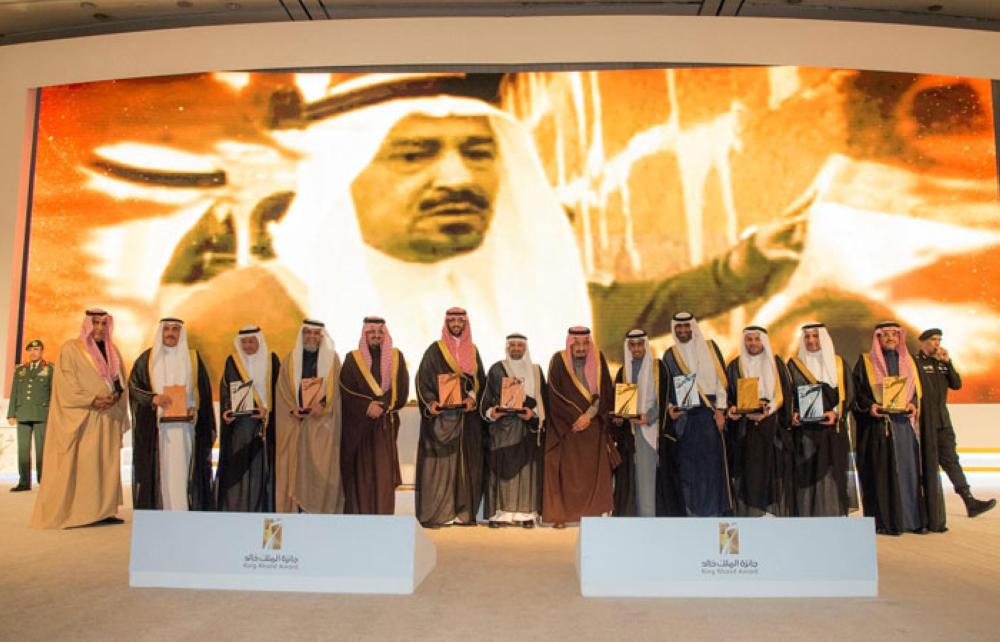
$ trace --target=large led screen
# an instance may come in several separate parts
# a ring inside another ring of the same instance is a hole
[[[543,363],[564,344],[567,326],[590,325],[611,361],[621,361],[623,333],[642,326],[660,350],[669,345],[669,318],[678,311],[693,312],[729,355],[736,348],[742,326],[767,325],[776,349],[790,355],[801,323],[818,319],[829,325],[840,352],[852,363],[870,343],[875,322],[898,318],[911,332],[938,326],[966,383],[954,401],[1000,402],[1000,307],[997,300],[1000,234],[993,108],[988,80],[794,67],[696,68],[494,73],[488,74],[216,73],[50,87],[41,90],[22,335],[56,344],[77,334],[83,308],[97,304],[116,314],[116,340],[130,360],[148,345],[160,316],[181,316],[215,378],[240,326],[259,323],[273,351],[286,353],[304,316],[325,321],[342,355],[357,346],[364,315],[380,314],[414,369],[426,345],[439,337],[446,308],[464,306],[486,365],[501,356],[506,334],[526,333],[534,361]]]

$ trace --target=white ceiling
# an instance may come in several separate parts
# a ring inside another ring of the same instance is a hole
[[[122,0],[0,0],[0,45],[76,36],[188,26],[260,22],[319,20],[343,18],[466,15],[531,15],[630,14],[777,17],[842,20],[929,25],[991,30],[1000,30],[1000,0]]]

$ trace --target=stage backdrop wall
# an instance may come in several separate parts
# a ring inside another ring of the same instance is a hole
[[[565,217],[548,234],[569,230],[571,239],[548,252],[536,244],[542,274],[563,268],[562,280],[539,278],[561,296],[551,329],[540,322],[500,319],[487,300],[469,305],[486,359],[500,355],[499,333],[521,329],[537,338],[536,361],[557,347],[559,328],[576,319],[594,322],[603,346],[613,349],[623,331],[639,323],[662,335],[663,315],[642,317],[634,283],[663,283],[726,256],[738,267],[766,255],[780,268],[748,290],[751,296],[700,310],[689,294],[673,301],[713,317],[712,331],[731,339],[742,324],[754,320],[775,326],[779,348],[790,347],[796,322],[816,316],[842,326],[849,353],[866,340],[862,329],[881,316],[898,316],[913,326],[943,324],[970,381],[962,401],[995,403],[996,298],[987,286],[997,258],[996,163],[988,78],[1000,77],[999,34],[932,28],[777,20],[604,17],[596,18],[397,20],[197,28],[58,41],[0,48],[0,102],[7,117],[0,125],[0,227],[0,261],[9,268],[0,296],[11,304],[3,320],[3,364],[13,362],[23,267],[27,269],[26,334],[43,334],[51,349],[73,333],[82,306],[99,302],[119,314],[122,341],[130,358],[148,341],[151,319],[179,308],[212,315],[211,303],[234,298],[276,260],[281,266],[267,274],[286,304],[273,322],[276,349],[287,349],[297,315],[333,316],[334,279],[318,282],[295,262],[295,244],[324,239],[323,218],[295,209],[325,176],[313,123],[279,123],[290,89],[307,102],[335,92],[348,75],[219,74],[243,69],[392,66],[497,65],[577,65],[583,71],[509,74],[490,97],[507,125],[493,125],[499,153],[511,155],[519,136],[545,184],[536,190]],[[224,178],[224,184],[163,193],[132,179],[134,171],[163,170]],[[403,319],[393,324],[412,362],[437,331],[436,308],[456,302],[446,295],[410,335]],[[226,344],[236,326],[255,314],[229,305],[231,313],[203,348]],[[211,225],[220,226],[224,249],[185,255],[183,242],[195,235],[219,236]],[[662,62],[809,66],[741,69],[666,69]],[[360,311],[335,324],[341,351],[355,344]],[[29,182],[37,86],[55,86],[41,92],[36,182]],[[524,284],[524,275],[489,274],[489,297]],[[542,219],[501,235],[493,250],[501,257]],[[22,266],[29,187],[34,189],[30,261]],[[650,63],[651,69],[597,72],[593,63]],[[148,238],[150,222],[165,242],[155,248],[136,248],[132,240]],[[889,260],[874,248],[887,237],[900,244]],[[542,287],[527,300],[551,303],[553,294]],[[144,256],[121,256],[121,246]]]

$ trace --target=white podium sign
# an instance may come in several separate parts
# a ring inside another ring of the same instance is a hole
[[[722,518],[583,518],[580,529],[577,560],[581,591],[584,596],[619,597],[824,597],[877,596],[878,581],[874,525],[872,518]]]
[[[436,549],[413,516],[384,516],[135,511],[130,560],[130,586],[149,587],[353,593],[411,594],[436,564]]]

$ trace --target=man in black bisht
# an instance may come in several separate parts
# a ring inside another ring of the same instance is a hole
[[[917,441],[917,419],[921,396],[918,368],[906,348],[904,332],[897,322],[883,322],[876,326],[870,352],[861,354],[854,370],[855,390],[854,416],[857,424],[858,471],[861,485],[864,514],[875,518],[878,534],[899,535],[905,532],[926,533],[929,527],[940,530],[943,526],[943,518],[928,523],[928,514],[933,515],[943,512],[943,498],[937,473],[926,475],[922,457],[925,451]],[[901,411],[891,412],[892,401],[882,397],[886,377],[905,377],[905,385],[899,394]]]
[[[447,311],[441,339],[430,345],[424,353],[416,375],[416,389],[421,416],[416,469],[416,516],[423,526],[430,528],[454,525],[477,526],[477,515],[483,494],[483,421],[478,409],[485,387],[485,373],[478,351],[473,342],[468,317],[464,308],[451,308]],[[439,397],[439,375],[453,373],[459,375],[461,391],[460,405],[448,408]]]
[[[937,477],[938,465],[946,472],[956,492],[964,501],[969,518],[974,517],[995,507],[997,499],[981,500],[974,498],[960,463],[956,449],[956,438],[947,407],[948,389],[959,390],[961,386],[961,379],[951,360],[948,351],[941,346],[942,330],[934,328],[924,331],[919,337],[921,346],[915,358],[918,368],[923,391],[923,399],[920,417],[921,438],[925,452],[924,475]],[[936,518],[940,520],[939,530],[946,530],[943,503]]]
[[[515,333],[506,337],[506,358],[493,364],[488,373],[480,410],[487,423],[484,449],[487,464],[484,513],[492,529],[507,524],[518,524],[525,528],[533,528],[541,513],[544,433],[542,427],[545,416],[545,381],[540,368],[532,362],[525,335]],[[502,387],[504,378],[516,378],[523,382],[525,398],[522,410],[504,409],[502,405]]]
[[[744,327],[740,354],[727,365],[728,386],[727,438],[736,516],[768,516],[788,517],[795,515],[794,462],[794,449],[790,427],[791,422],[792,394],[790,379],[784,362],[773,354],[766,329],[759,326]],[[738,413],[740,381],[756,379],[758,408],[747,414]]]
[[[183,321],[176,318],[165,318],[160,321],[151,347],[143,352],[135,362],[129,378],[129,399],[133,420],[133,504],[135,509],[180,510],[213,510],[215,505],[212,490],[211,454],[216,434],[216,425],[212,402],[212,387],[204,363],[196,350],[189,350]],[[164,390],[167,386],[183,386],[186,404],[178,409]]]
[[[274,466],[276,386],[280,371],[280,362],[276,354],[269,351],[263,332],[256,326],[244,326],[238,333],[234,341],[234,350],[226,360],[220,384],[220,410],[222,421],[219,439],[219,461],[216,473],[217,510],[236,512],[267,512],[275,510],[274,495]],[[232,391],[234,383],[252,385],[253,408],[250,414],[236,414],[233,409]]]
[[[836,353],[832,339],[823,323],[810,323],[801,328],[799,350],[787,361],[792,383],[793,418],[792,422],[795,447],[797,516],[846,516],[850,510],[851,490],[856,500],[853,469],[850,462],[851,448],[850,428],[847,419],[853,400],[853,383],[843,359]],[[799,387],[821,385],[819,397],[814,400],[815,410],[820,415],[815,421],[811,417],[814,407],[800,407]]]

